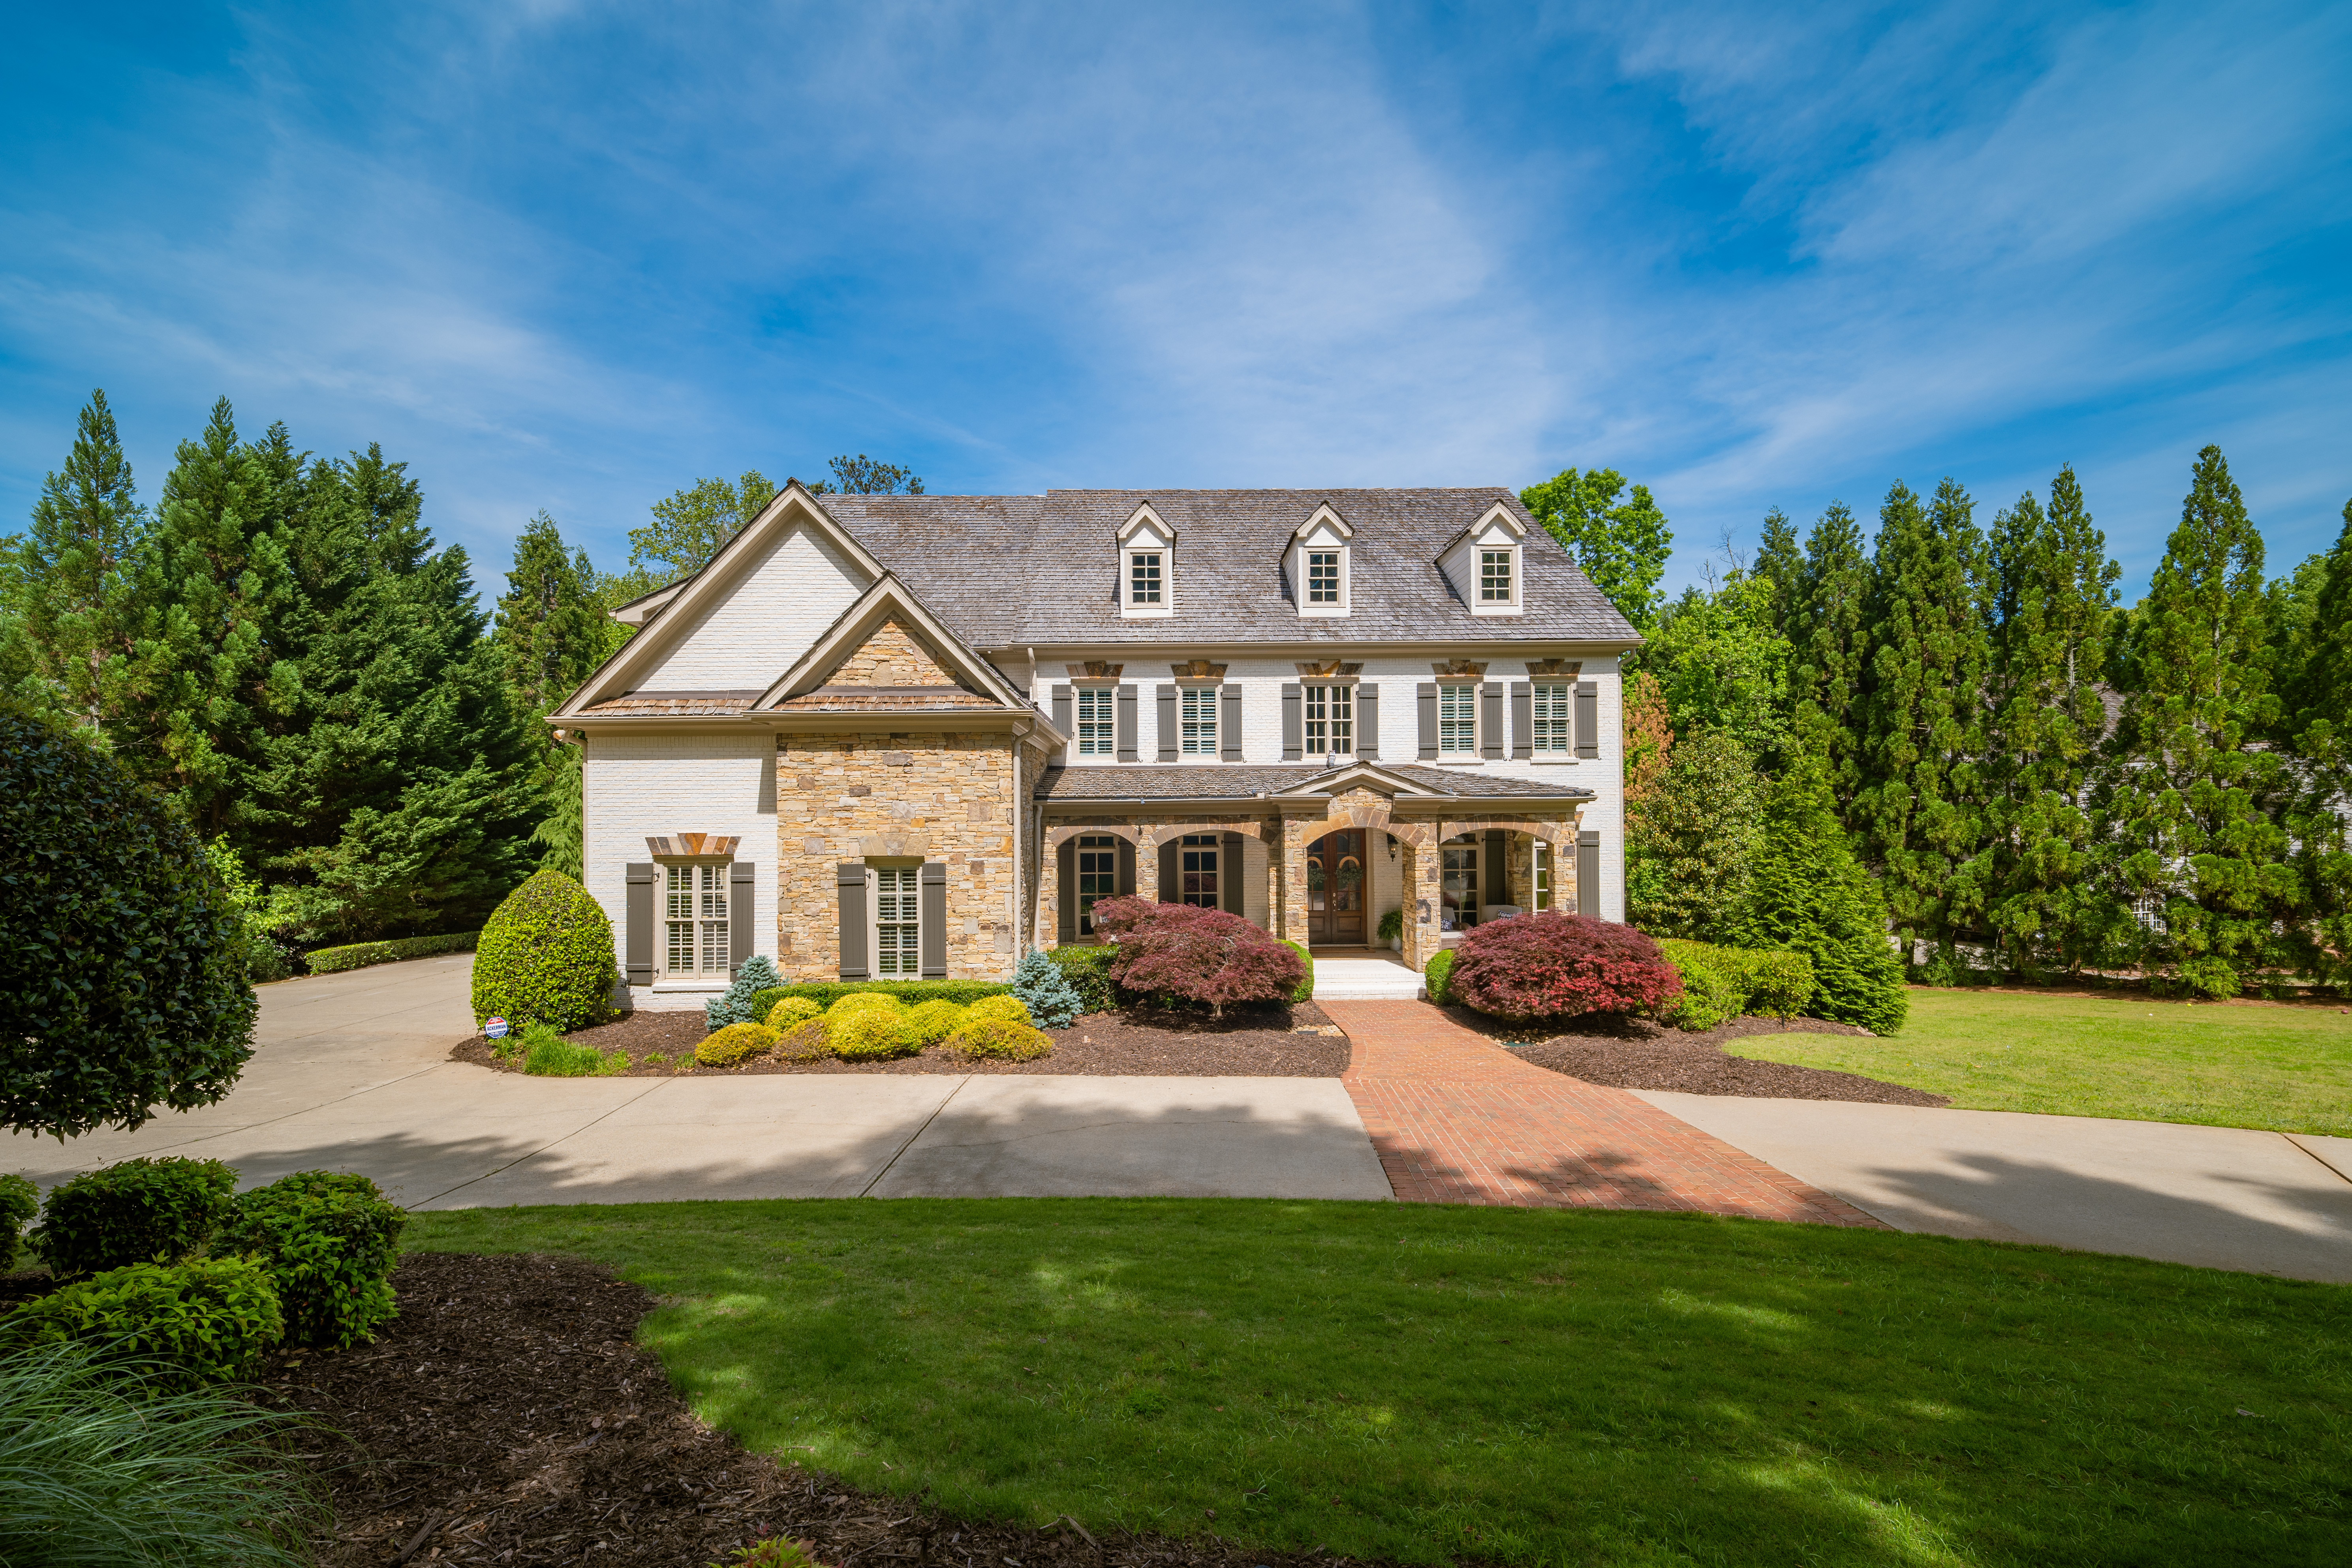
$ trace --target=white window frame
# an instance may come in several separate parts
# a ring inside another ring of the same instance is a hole
[[[1480,755],[1478,729],[1479,683],[1445,681],[1438,684],[1438,717],[1439,753],[1441,757],[1476,757]]]
[[[1179,693],[1180,757],[1215,760],[1219,754],[1219,731],[1222,687],[1215,685],[1181,685]]]
[[[1127,603],[1131,609],[1140,611],[1162,608],[1167,605],[1167,551],[1155,549],[1128,551]]]
[[[1574,681],[1538,679],[1531,682],[1529,709],[1530,718],[1530,752],[1535,757],[1563,758],[1574,756]]]
[[[1076,689],[1074,704],[1076,749],[1081,756],[1117,757],[1117,687],[1079,685]]]
[[[910,860],[884,865],[868,862],[867,875],[875,978],[919,979],[921,975],[921,861]]]
[[[1517,548],[1483,546],[1478,551],[1478,595],[1481,603],[1489,605],[1517,604]]]
[[[661,980],[691,982],[728,979],[731,965],[730,858],[700,858],[663,860],[661,929],[657,955]],[[681,934],[688,966],[677,966]]]
[[[1332,756],[1353,756],[1353,684],[1349,682],[1307,683],[1302,691],[1303,753],[1309,757]]]
[[[1350,614],[1353,530],[1328,503],[1319,507],[1293,534],[1286,549],[1284,571],[1299,616],[1306,618],[1343,618]]]
[[[1117,533],[1118,577],[1115,593],[1121,618],[1150,618],[1172,616],[1176,594],[1175,552],[1177,534],[1148,504],[1139,507]],[[1148,568],[1151,574],[1151,597],[1138,598],[1138,574]]]
[[[1535,911],[1549,910],[1552,906],[1552,858],[1550,843],[1538,838],[1532,843],[1530,883]]]
[[[1307,601],[1312,605],[1338,607],[1343,601],[1344,552],[1337,547],[1326,549],[1309,549],[1305,552]]]

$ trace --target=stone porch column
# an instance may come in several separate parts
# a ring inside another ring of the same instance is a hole
[[[1440,927],[1442,854],[1435,847],[1436,835],[1432,833],[1430,844],[1405,844],[1405,896],[1407,951],[1411,963],[1418,972],[1443,945]]]
[[[1058,944],[1058,884],[1059,846],[1045,841],[1050,831],[1041,826],[1039,837],[1041,858],[1036,882],[1037,905],[1034,913],[1035,946],[1042,950]]]
[[[1320,826],[1322,819],[1286,814],[1282,820],[1281,928],[1275,935],[1307,946],[1310,936],[1307,906],[1307,885],[1306,850],[1309,830]]]
[[[1132,823],[1137,834],[1136,866],[1136,896],[1147,901],[1157,901],[1160,896],[1158,880],[1160,825],[1145,823]]]

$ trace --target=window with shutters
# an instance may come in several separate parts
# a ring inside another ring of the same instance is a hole
[[[1077,746],[1080,755],[1113,756],[1116,752],[1115,689],[1081,687],[1076,692]]]
[[[1182,755],[1213,757],[1218,754],[1218,708],[1221,690],[1215,687],[1188,687],[1181,691],[1181,752]]]
[[[1163,559],[1160,552],[1134,552],[1129,554],[1130,605],[1160,605],[1162,602],[1163,581],[1162,577]]]
[[[665,866],[663,973],[679,976],[726,975],[730,968],[730,944],[728,862],[721,861],[668,863]]]
[[[1315,686],[1304,687],[1304,751],[1307,756],[1352,755],[1354,732],[1352,685]]]
[[[877,975],[918,978],[920,973],[919,943],[919,866],[878,868],[875,871],[875,885]]]
[[[1341,554],[1336,551],[1311,551],[1307,552],[1307,599],[1310,604],[1336,605],[1341,602]]]
[[[1094,931],[1090,911],[1099,899],[1115,896],[1118,889],[1118,839],[1112,836],[1092,835],[1078,837],[1076,853],[1077,928],[1080,935],[1091,935]]]
[[[1531,751],[1538,755],[1567,756],[1572,753],[1574,742],[1572,718],[1573,685],[1538,681],[1532,684],[1530,705]]]
[[[1442,684],[1438,687],[1439,751],[1443,755],[1476,755],[1478,751],[1476,714],[1478,689],[1475,683]]]
[[[1219,837],[1213,835],[1184,835],[1179,847],[1180,900],[1183,904],[1204,908],[1219,908]]]

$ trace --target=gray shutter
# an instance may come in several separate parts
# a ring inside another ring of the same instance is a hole
[[[1575,689],[1575,718],[1577,755],[1580,758],[1598,758],[1597,682],[1580,682]]]
[[[1120,895],[1130,896],[1135,895],[1137,883],[1136,847],[1132,840],[1122,837],[1118,839],[1118,890]]]
[[[1228,762],[1244,761],[1242,729],[1242,687],[1236,682],[1221,687],[1219,706],[1220,759]]]
[[[1439,751],[1438,688],[1434,682],[1417,683],[1416,691],[1419,725],[1419,757],[1424,760],[1436,758]]]
[[[1069,685],[1055,685],[1051,689],[1051,716],[1053,724],[1066,736],[1073,736],[1075,688]],[[1057,750],[1048,761],[1049,767],[1066,763],[1069,748],[1066,745]]]
[[[1532,754],[1532,734],[1531,681],[1511,682],[1510,689],[1512,742],[1511,754],[1515,759],[1528,760]]]
[[[866,870],[862,861],[837,864],[837,886],[839,925],[839,977],[844,980],[864,980],[869,978]]]
[[[1378,685],[1360,684],[1356,691],[1356,755],[1361,760],[1377,760],[1379,755]]]
[[[1480,752],[1485,758],[1500,760],[1504,754],[1504,687],[1500,682],[1485,682],[1479,687],[1479,703]]]
[[[1577,913],[1599,918],[1601,910],[1600,876],[1600,833],[1585,829],[1577,835]]]
[[[730,979],[754,952],[755,868],[752,862],[738,860],[730,863]]]
[[[1066,839],[1056,849],[1058,873],[1057,943],[1074,943],[1078,940],[1077,891],[1076,885],[1076,839]]]
[[[1123,763],[1138,762],[1138,723],[1136,689],[1132,684],[1117,688],[1116,710],[1117,761]]]
[[[631,985],[651,985],[654,974],[656,885],[659,868],[654,863],[630,863],[625,866],[625,890],[624,951],[626,983]]]
[[[1159,847],[1159,902],[1181,902],[1181,863],[1179,856],[1181,838],[1180,835]]]
[[[1158,762],[1164,763],[1179,761],[1181,754],[1179,689],[1174,684],[1158,686],[1156,693],[1159,731],[1158,742]]]
[[[1283,761],[1298,762],[1303,758],[1303,685],[1292,683],[1281,686]]]
[[[948,972],[947,951],[946,863],[925,861],[919,872],[919,944],[921,978],[945,978]]]
[[[1486,891],[1485,902],[1508,905],[1512,900],[1506,860],[1507,840],[1505,829],[1487,829],[1485,835]]]
[[[1242,890],[1244,858],[1242,836],[1234,831],[1220,835],[1218,867],[1220,906],[1224,911],[1238,915],[1243,912]]]

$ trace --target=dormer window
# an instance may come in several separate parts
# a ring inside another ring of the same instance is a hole
[[[1118,602],[1122,618],[1166,617],[1173,615],[1175,594],[1174,565],[1175,532],[1149,504],[1139,507],[1118,532]]]
[[[1521,615],[1524,605],[1524,541],[1528,527],[1507,503],[1497,502],[1447,546],[1437,563],[1452,591],[1475,616]]]
[[[1333,551],[1310,551],[1307,555],[1308,599],[1309,604],[1337,605],[1340,600],[1340,552]]]
[[[1328,504],[1318,507],[1293,534],[1284,561],[1284,572],[1301,617],[1337,617],[1350,613],[1350,563],[1352,527]]]
[[[1162,605],[1163,554],[1159,551],[1129,552],[1129,603],[1135,606]]]
[[[1514,598],[1513,551],[1508,549],[1483,549],[1480,553],[1480,601],[1486,604],[1510,604]]]

